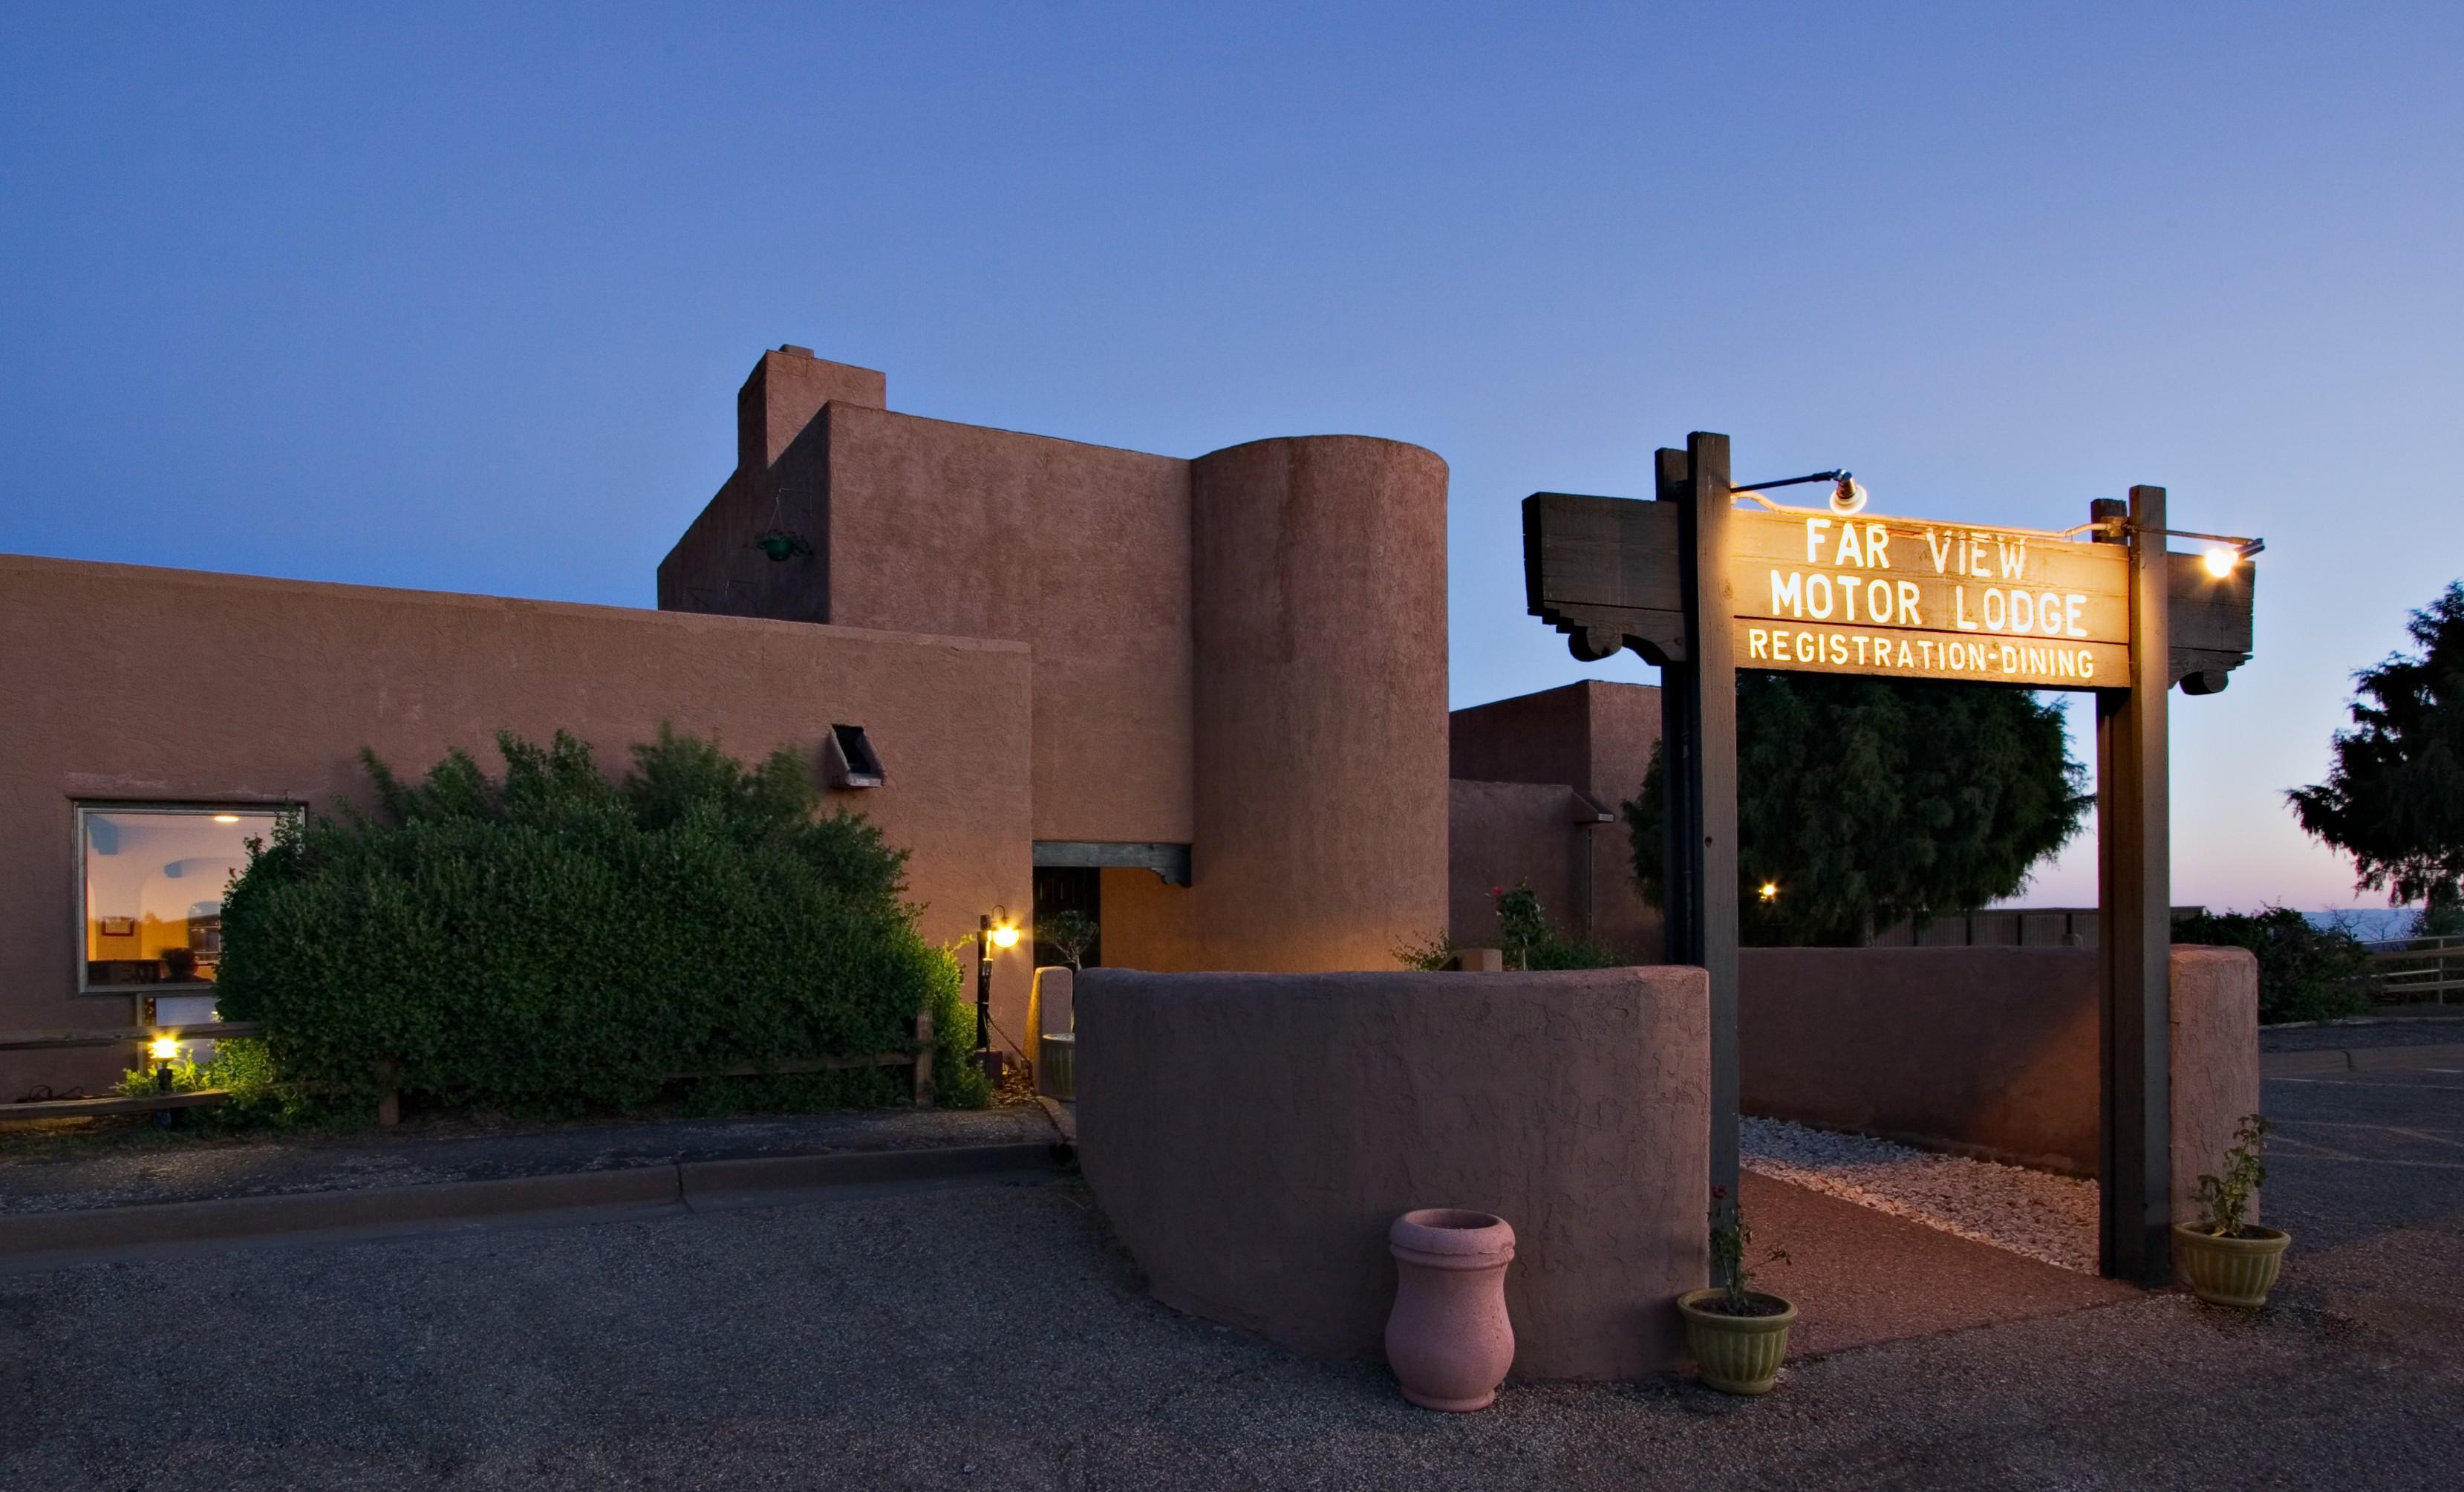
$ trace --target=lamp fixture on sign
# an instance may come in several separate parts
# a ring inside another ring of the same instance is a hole
[[[1775,512],[1779,507],[1761,495],[1761,489],[1799,485],[1827,480],[1835,485],[1830,499],[1831,510],[1841,516],[1852,516],[1864,510],[1867,500],[1867,491],[1846,469],[1823,472],[1767,483],[1731,485],[1731,497],[1749,498]]]

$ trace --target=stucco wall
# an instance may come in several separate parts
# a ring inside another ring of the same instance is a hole
[[[1003,719],[981,697],[947,696],[943,707],[1032,742],[1035,839],[1186,843],[1192,838],[1189,463],[1185,460],[887,411],[883,374],[795,352],[766,353],[739,393],[739,465],[659,567],[660,607],[1031,644],[1034,685],[1028,715]],[[774,525],[805,538],[814,552],[773,562],[751,542]]]
[[[1153,932],[1191,951],[1184,967],[1283,970],[1391,969],[1396,942],[1441,928],[1447,915],[1445,464],[1421,448],[1362,437],[1327,436],[1255,442],[1208,454],[1192,465],[1196,829],[1193,883],[1178,933]]]
[[[541,738],[563,727],[589,742],[612,770],[665,719],[750,758],[784,744],[813,754],[831,723],[862,724],[886,760],[887,787],[830,795],[834,803],[866,812],[913,855],[908,872],[928,937],[960,937],[993,903],[1023,908],[1029,896],[1029,779],[1023,744],[950,702],[976,701],[994,717],[1023,718],[1029,711],[1027,650],[1015,644],[0,556],[0,696],[19,705],[0,750],[0,1023],[11,1030],[124,1022],[128,997],[73,997],[77,961],[72,804],[82,800],[303,801],[320,809],[363,793],[357,751],[366,745],[404,772],[422,772],[452,745],[491,761],[499,727]],[[38,1082],[92,1084],[112,1071],[109,1057],[0,1053],[0,1099]],[[1023,943],[996,964],[997,1011],[1020,1030],[1030,973]],[[164,680],[188,681],[188,695],[169,700]]]
[[[1613,814],[1640,790],[1661,728],[1661,695],[1653,687],[1593,680],[1453,711],[1449,720],[1450,771],[1454,779],[1487,783],[1564,784],[1579,790]],[[1569,894],[1588,881],[1581,902],[1541,896],[1562,932],[1601,941],[1639,962],[1658,962],[1665,954],[1661,917],[1642,898],[1632,874],[1630,838],[1620,821],[1590,831],[1590,872],[1568,882]],[[1484,925],[1493,928],[1494,917],[1467,905],[1466,896],[1498,883],[1483,867],[1476,847],[1457,844],[1451,867],[1458,940]],[[1522,855],[1536,860],[1545,855],[1533,819]]]
[[[1077,981],[1078,1130],[1084,1174],[1108,1218],[1165,1304],[1326,1357],[1377,1356],[1396,1282],[1385,1232],[1396,1214],[1421,1206],[1468,1206],[1507,1218],[1519,1240],[1506,1293],[1517,1339],[1516,1374],[1538,1378],[1621,1378],[1674,1367],[1680,1348],[1673,1296],[1705,1283],[1708,1123],[1707,995],[1700,969],[1657,968],[1531,975],[1151,975],[1090,969]]]
[[[1031,728],[1038,840],[1189,843],[1193,837],[1190,464],[1179,459],[835,404],[826,411],[830,621],[842,625],[1025,641],[1035,649],[1032,718],[1009,723],[979,713],[987,728]],[[952,699],[952,708],[979,713],[979,701]]]
[[[814,358],[806,348],[784,348],[764,353],[737,392],[737,466],[657,567],[657,603],[660,608],[807,622],[831,622],[828,545],[827,431],[813,416],[831,403],[876,408],[885,406],[886,376],[878,371]],[[775,528],[805,538],[813,552],[773,561],[754,547],[754,539]]]
[[[1528,881],[1551,919],[1571,935],[1589,934],[1593,882],[1604,854],[1607,875],[1625,874],[1622,832],[1615,825],[1594,825],[1591,800],[1565,785],[1515,782],[1469,781],[1458,779],[1449,782],[1449,931],[1459,947],[1499,947],[1500,926],[1490,890]],[[1601,834],[1615,835],[1602,846]]]
[[[1746,1111],[2086,1175],[2097,1171],[2100,1125],[2097,955],[2093,950],[2059,948],[1921,948],[1913,949],[1748,949],[1740,959],[1741,1100]],[[2201,1171],[2214,1171],[2236,1118],[2259,1108],[2255,961],[2243,950],[2181,947],[2171,958],[2172,1072],[2177,1207]]]
[[[2175,1217],[2184,1221],[2198,1216],[2196,1178],[2203,1173],[2219,1173],[2240,1117],[2261,1110],[2261,1076],[2257,1047],[2257,975],[2255,955],[2243,949],[2186,946],[2172,950],[2170,968],[2171,1112],[2173,1124],[2171,1153]],[[2258,1201],[2253,1200],[2251,1220],[2258,1219]]]
[[[1387,968],[1397,940],[1427,937],[1446,927],[1445,465],[1426,450],[1357,436],[1260,441],[1190,461],[894,413],[879,407],[880,375],[781,353],[765,355],[743,393],[739,468],[661,567],[661,606],[1025,642],[1033,647],[1028,713],[1005,716],[987,699],[947,694],[942,708],[1026,741],[1032,763],[1032,838],[1043,841],[1189,844],[1195,864],[1189,889],[1108,870],[1101,914],[1107,962],[1172,968]],[[773,522],[809,538],[817,552],[774,564],[749,546]]]

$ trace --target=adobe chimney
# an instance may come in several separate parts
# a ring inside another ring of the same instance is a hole
[[[875,408],[886,408],[886,379],[883,372],[817,359],[809,348],[788,344],[763,354],[738,394],[738,471],[756,475],[764,472],[826,403],[835,402]]]

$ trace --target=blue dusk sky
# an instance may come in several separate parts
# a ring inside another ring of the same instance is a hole
[[[1352,430],[1425,444],[1451,463],[1452,696],[1462,705],[1593,676],[1652,681],[1638,660],[1584,667],[1521,607],[1517,501],[1538,488],[1646,496],[1651,450],[1700,428],[1730,433],[1741,478],[1853,466],[1883,513],[2062,528],[2137,481],[2167,486],[2176,527],[2263,535],[2256,658],[2220,697],[2175,701],[2175,899],[2223,906],[2354,904],[2349,867],[2295,829],[2280,794],[2321,774],[2353,671],[2402,645],[2405,615],[2464,571],[2464,7],[2448,5],[1452,7],[143,7],[12,3],[0,23],[0,551],[649,606],[655,563],[733,463],[733,393],[760,348],[787,341],[887,371],[896,409],[1182,455],[1271,434]],[[2038,877],[2026,901],[2092,902],[2093,849],[2084,840]]]

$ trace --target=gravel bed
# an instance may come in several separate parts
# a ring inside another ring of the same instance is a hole
[[[1825,1131],[1784,1121],[1748,1117],[1742,1120],[1741,1147],[1744,1166],[1758,1174],[1815,1190],[2068,1269],[2094,1275],[2098,1266],[2099,1203],[2096,1182],[1975,1159],[1933,1153],[1866,1136]]]

